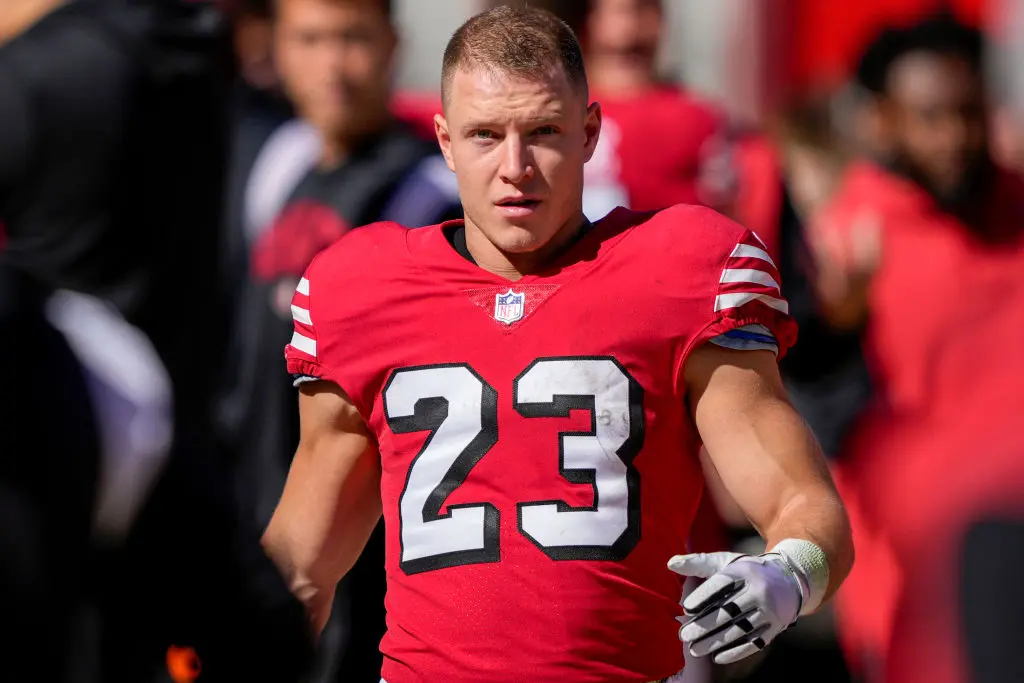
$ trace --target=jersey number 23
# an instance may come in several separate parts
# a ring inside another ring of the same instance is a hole
[[[559,474],[570,483],[591,485],[594,505],[580,508],[559,500],[527,501],[517,503],[518,530],[553,560],[622,560],[640,539],[640,481],[633,460],[642,448],[644,435],[643,388],[614,357],[573,357],[535,359],[512,383],[513,408],[525,418],[568,417],[571,410],[586,410],[590,416],[590,430],[559,433]],[[409,574],[468,564],[495,562],[500,560],[498,508],[485,501],[445,506],[446,499],[465,482],[473,468],[499,440],[501,427],[498,423],[497,390],[466,363],[400,368],[391,376],[383,392],[385,416],[391,430],[397,434],[430,432],[411,464],[399,501],[401,551],[400,568]],[[534,452],[518,454],[523,458],[539,457]]]

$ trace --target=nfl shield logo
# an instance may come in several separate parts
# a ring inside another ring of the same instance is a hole
[[[516,293],[510,289],[506,294],[497,294],[495,298],[495,306],[494,317],[496,321],[510,325],[523,317],[524,313],[524,301],[525,297],[524,293]]]

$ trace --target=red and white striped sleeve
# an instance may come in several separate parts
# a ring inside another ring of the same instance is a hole
[[[789,314],[789,306],[782,294],[779,273],[763,242],[749,229],[732,250],[725,262],[720,274],[714,304],[714,312],[720,319],[719,332],[708,340],[720,346],[741,350],[771,350],[784,353],[795,341],[796,333],[795,324]]]
[[[285,355],[288,371],[295,379],[296,384],[306,381],[324,379],[324,374],[318,359],[317,336],[311,311],[310,294],[310,280],[303,276],[299,281],[292,299],[291,310],[294,328],[292,337],[285,349]]]

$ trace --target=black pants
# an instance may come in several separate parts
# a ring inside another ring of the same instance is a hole
[[[960,605],[967,648],[972,683],[1017,683],[1024,680],[1024,585],[1021,579],[1021,569],[1024,565],[1024,515],[1014,520],[987,519],[977,522],[968,530],[962,546],[961,557]]]

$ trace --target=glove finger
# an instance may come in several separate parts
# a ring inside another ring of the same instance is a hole
[[[767,635],[771,625],[765,624],[745,636],[739,644],[730,645],[714,654],[713,661],[718,664],[731,664],[757,653],[763,650],[771,640],[773,636]]]
[[[695,656],[700,657],[726,649],[738,643],[750,641],[747,637],[761,627],[769,628],[770,624],[764,624],[764,616],[760,610],[756,609],[728,622],[724,627],[690,644],[690,653]]]
[[[718,553],[696,553],[673,556],[668,562],[668,568],[678,574],[700,578],[707,578],[714,575],[740,555],[736,553],[720,552]]]
[[[705,610],[729,598],[741,589],[744,584],[743,580],[723,574],[717,574],[708,579],[687,596],[683,603],[684,611],[689,615],[698,615]]]
[[[680,630],[680,639],[688,643],[692,643],[709,635],[713,632],[756,610],[758,606],[756,598],[744,590],[736,598],[726,602],[720,606],[702,613],[685,622]]]

